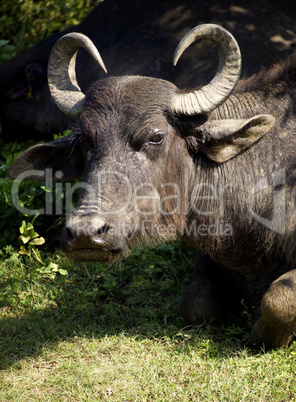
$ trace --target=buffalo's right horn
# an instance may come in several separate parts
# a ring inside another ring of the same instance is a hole
[[[198,90],[187,93],[177,93],[172,101],[171,107],[174,113],[182,115],[196,115],[212,111],[225,101],[231,93],[239,79],[241,71],[241,55],[239,47],[234,37],[226,29],[214,24],[204,24],[194,28],[185,35],[177,47],[174,56],[173,63],[176,65],[180,57],[187,47],[195,41],[199,39],[209,40],[215,44],[219,53],[219,66],[216,74],[209,84]]]
[[[82,47],[88,51],[88,52],[104,71],[107,72],[103,61],[98,51],[91,40],[86,36],[80,33],[73,32],[63,36],[57,41],[52,50],[49,58],[48,71],[48,78],[49,88],[54,101],[63,113],[75,117],[79,117],[83,109],[85,95],[81,90],[77,82],[75,70],[76,57],[78,50]]]

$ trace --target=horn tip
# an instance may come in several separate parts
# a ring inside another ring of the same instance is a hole
[[[176,51],[173,57],[173,66],[176,66],[179,60],[180,56],[180,53],[179,55]]]

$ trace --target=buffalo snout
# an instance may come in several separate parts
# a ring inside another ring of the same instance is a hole
[[[62,248],[69,253],[73,259],[88,260],[98,259],[102,261],[111,259],[110,252],[110,246],[108,242],[108,232],[110,228],[106,223],[105,219],[102,217],[90,214],[88,215],[71,215],[62,231]]]

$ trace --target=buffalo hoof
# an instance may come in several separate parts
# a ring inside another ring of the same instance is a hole
[[[263,297],[261,303],[261,317],[255,322],[250,335],[250,343],[252,347],[258,348],[262,348],[265,350],[286,346],[293,340],[296,330],[296,270],[291,270],[273,282]]]

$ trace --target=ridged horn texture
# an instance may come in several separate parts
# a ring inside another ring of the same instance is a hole
[[[174,113],[181,115],[196,115],[212,111],[225,101],[229,96],[237,83],[239,79],[241,71],[241,55],[239,47],[234,37],[226,29],[214,24],[204,24],[194,28],[187,33],[180,42],[175,51],[173,60],[173,64],[176,65],[181,55],[191,44],[197,40],[208,40],[214,43],[219,53],[219,64],[217,72],[214,78],[205,86],[198,90],[184,94],[176,94],[172,101],[172,109]]]
[[[85,97],[78,84],[76,78],[75,66],[77,53],[80,48],[83,47],[107,74],[107,71],[103,61],[98,51],[91,40],[86,36],[80,33],[73,32],[65,35],[57,41],[52,50],[49,58],[48,71],[48,82],[50,91],[54,101],[62,112],[73,117],[79,117],[83,109]]]

